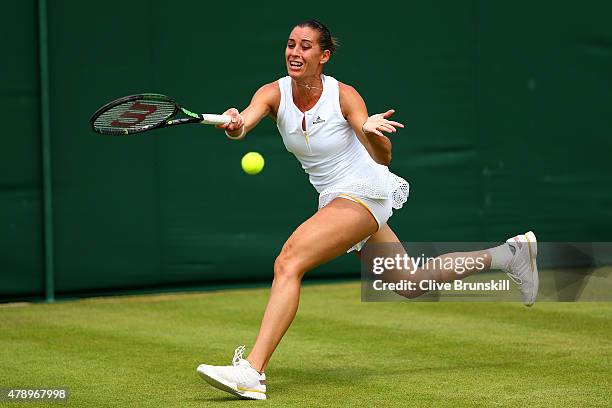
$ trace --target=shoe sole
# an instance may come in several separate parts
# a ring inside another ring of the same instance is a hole
[[[266,400],[267,398],[266,394],[262,392],[243,390],[239,390],[235,388],[230,384],[223,381],[222,379],[208,373],[201,371],[198,367],[197,371],[200,376],[209,384],[214,387],[220,390],[230,393],[239,397],[243,399],[260,400]]]
[[[537,239],[535,235],[532,231],[528,231],[525,235],[529,252],[530,259],[530,263],[532,275],[533,287],[533,291],[531,295],[531,303],[525,303],[525,306],[530,307],[534,304],[537,295],[539,283],[539,275],[537,267]]]

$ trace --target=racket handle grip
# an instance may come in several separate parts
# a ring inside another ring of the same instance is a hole
[[[202,120],[199,122],[202,124],[211,124],[216,125],[225,124],[230,122],[231,118],[229,115],[204,114],[202,114]]]

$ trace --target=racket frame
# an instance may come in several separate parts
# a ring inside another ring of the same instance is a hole
[[[222,124],[230,122],[230,117],[226,115],[200,114],[195,113],[177,104],[175,100],[163,94],[149,93],[131,95],[116,99],[102,106],[94,113],[90,119],[90,124],[93,131],[100,134],[109,135],[127,135],[139,133],[170,126],[193,123],[212,124]],[[95,122],[102,114],[115,107],[125,103],[140,100],[144,102],[148,100],[156,100],[170,103],[174,105],[174,109],[167,119],[156,124],[152,124],[137,128],[125,128],[115,131],[102,131],[95,128]],[[180,112],[189,117],[181,118],[175,119],[175,116]]]

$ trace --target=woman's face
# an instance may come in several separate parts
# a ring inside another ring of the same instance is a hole
[[[293,79],[301,79],[313,76],[319,76],[322,71],[324,63],[329,60],[330,53],[328,50],[322,51],[319,45],[319,32],[309,27],[295,27],[290,34],[285,51],[286,62],[288,73]]]

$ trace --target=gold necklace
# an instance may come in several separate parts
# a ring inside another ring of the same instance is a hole
[[[298,85],[305,87],[308,90],[318,90],[322,91],[324,89],[317,87],[316,87],[306,84],[302,84],[298,82]]]

